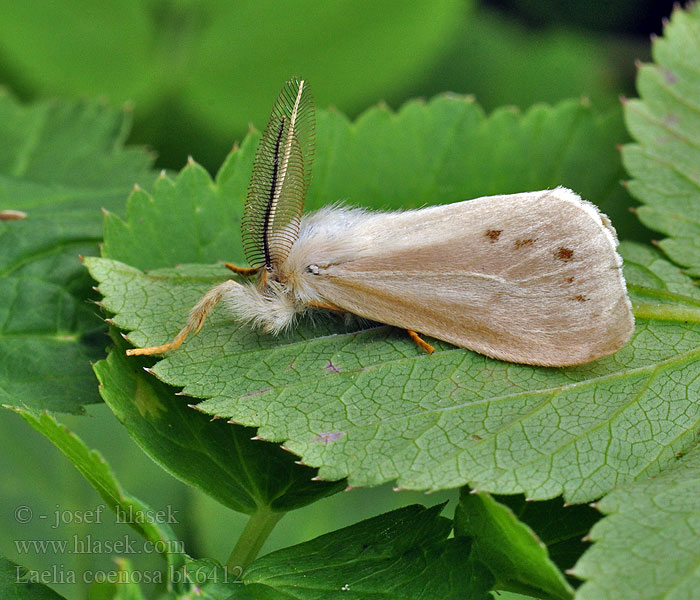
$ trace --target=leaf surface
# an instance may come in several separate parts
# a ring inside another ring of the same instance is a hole
[[[147,600],[142,591],[139,583],[142,578],[141,573],[133,567],[131,561],[122,557],[114,557],[117,568],[112,577],[114,581],[101,581],[94,583],[90,586],[90,600]]]
[[[697,323],[700,295],[696,283],[686,276],[700,274],[700,247],[697,242],[700,231],[700,172],[698,168],[700,141],[700,5],[692,4],[683,10],[676,6],[662,38],[655,39],[651,48],[655,63],[640,66],[637,81],[640,99],[627,101],[625,108],[627,125],[637,144],[626,146],[623,153],[624,163],[632,178],[628,188],[644,205],[638,210],[641,221],[668,236],[658,244],[665,254],[685,270],[673,265],[648,248],[632,246],[626,251],[628,279],[637,314],[648,317]],[[595,542],[571,572],[586,581],[575,596],[582,599],[630,597],[639,598],[692,598],[697,596],[699,554],[696,534],[700,525],[698,495],[700,480],[700,454],[697,449],[698,423],[688,423],[685,431],[677,431],[691,442],[662,464],[651,464],[646,476],[622,485],[601,500],[598,507],[607,516],[593,528],[589,538]],[[694,385],[697,375],[698,359],[697,354],[683,371],[688,374],[687,410],[694,413],[698,410],[698,391]],[[659,390],[659,405],[670,414],[674,410],[675,398],[667,389]]]
[[[261,508],[284,512],[304,505],[344,488],[346,484],[310,481],[315,473],[312,469],[294,464],[294,457],[274,445],[252,440],[254,430],[230,424],[193,410],[182,396],[176,396],[171,388],[161,383],[144,371],[147,359],[128,360],[125,355],[126,343],[115,336],[115,347],[106,359],[95,364],[95,372],[100,382],[100,390],[104,400],[140,447],[169,473],[208,494],[224,505],[237,511],[250,514]]]
[[[632,598],[643,600],[666,598],[677,600],[695,598],[700,584],[698,565],[700,561],[700,547],[697,542],[700,529],[700,453],[696,446],[684,456],[680,455],[658,476],[633,482],[613,491],[598,503],[598,508],[607,516],[593,527],[589,537],[595,543],[584,555],[571,572],[586,581],[577,592],[576,598],[582,600],[605,598]]]
[[[314,540],[271,553],[256,560],[243,572],[242,579],[255,598],[344,599],[384,598],[389,599],[434,599],[488,598],[492,580],[489,572],[470,555],[470,542],[466,537],[447,539],[451,526],[451,521],[438,516],[442,506],[428,508],[412,505],[361,522],[319,537]]]
[[[121,148],[129,126],[125,116],[98,104],[43,102],[23,108],[5,94],[0,94],[0,210],[23,211],[25,219],[0,221],[0,335],[0,402],[17,406],[25,404],[38,408],[80,413],[84,403],[99,401],[89,363],[101,356],[106,340],[103,335],[104,327],[87,299],[95,297],[89,280],[79,262],[79,255],[94,253],[102,232],[100,208],[120,209],[128,191],[136,181],[147,183],[149,158],[142,150]]]
[[[455,534],[472,538],[475,554],[481,562],[489,567],[496,580],[495,589],[512,591],[542,598],[568,599],[573,597],[573,589],[549,555],[546,542],[540,539],[535,531],[524,522],[507,506],[485,493],[472,493],[464,487],[455,514]],[[550,522],[555,520],[553,506],[557,500],[537,504],[547,511]],[[558,521],[557,539],[560,543],[567,533]]]
[[[630,192],[644,204],[637,210],[641,221],[650,228],[668,236],[658,244],[673,261],[687,268],[687,272],[694,276],[700,276],[700,138],[700,26],[700,5],[694,3],[687,10],[675,9],[662,37],[653,39],[652,52],[654,63],[641,65],[637,77],[637,88],[641,98],[626,101],[624,113],[628,129],[637,143],[623,147],[624,165],[632,178],[628,185]]]
[[[320,477],[331,480],[348,477],[350,485],[375,485],[396,479],[401,488],[437,490],[469,484],[480,490],[543,499],[563,494],[569,502],[595,499],[616,485],[661,468],[692,441],[700,413],[694,402],[700,335],[697,295],[675,292],[690,285],[678,270],[655,257],[650,265],[640,259],[635,272],[644,282],[633,298],[652,312],[639,321],[633,341],[613,357],[571,369],[545,369],[499,362],[438,342],[435,355],[421,354],[403,332],[381,325],[366,327],[322,316],[277,339],[236,324],[221,305],[210,315],[202,331],[155,365],[153,372],[164,381],[204,401],[199,409],[256,428],[262,438],[283,443],[307,464],[320,467]],[[337,113],[319,113],[317,169],[309,194],[309,209],[339,198],[385,208],[454,200],[483,194],[545,188],[562,182],[584,192],[584,197],[604,199],[618,173],[599,155],[607,131],[590,109],[577,103],[535,108],[522,116],[501,110],[486,118],[472,102],[455,97],[441,97],[427,104],[410,103],[397,114],[375,108],[352,125]],[[228,160],[214,183],[193,163],[174,180],[160,179],[152,197],[140,191],[130,198],[127,221],[107,216],[105,257],[87,262],[115,324],[125,330],[134,345],[155,345],[172,340],[199,296],[230,275],[222,265],[174,264],[242,259],[237,229],[253,145],[246,144]]]
[[[465,537],[448,539],[452,522],[438,515],[443,505],[427,508],[411,505],[366,520],[297,545],[273,552],[255,560],[243,571],[226,572],[217,562],[208,559],[190,560],[174,574],[174,587],[164,598],[179,598],[202,595],[213,600],[277,600],[285,598],[300,600],[366,599],[413,600],[488,599],[493,580],[488,570],[472,556],[470,540]]]
[[[15,600],[64,600],[64,597],[42,583],[36,582],[40,575],[25,568],[3,557],[0,557],[0,595],[4,598]]]

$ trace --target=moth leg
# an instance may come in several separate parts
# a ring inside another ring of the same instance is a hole
[[[229,269],[235,273],[242,276],[253,276],[259,271],[259,267],[240,267],[228,262],[223,264]]]
[[[319,302],[315,301],[309,301],[308,305],[315,308],[320,308],[336,312],[347,312],[339,307],[328,303]]]
[[[206,318],[216,305],[227,292],[240,284],[232,280],[227,280],[208,291],[191,310],[187,321],[185,325],[171,342],[162,345],[150,347],[129,349],[125,352],[128,356],[161,354],[165,352],[179,348],[187,336],[191,333],[196,334],[201,328]]]
[[[430,354],[434,352],[435,348],[426,342],[420,337],[418,333],[412,330],[407,329],[406,331],[413,341],[421,348]]]

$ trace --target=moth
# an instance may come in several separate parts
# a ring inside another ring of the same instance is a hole
[[[193,308],[185,325],[171,343],[127,351],[130,355],[162,353],[179,347],[189,333],[197,333],[214,306],[222,299],[239,319],[274,335],[290,327],[300,315],[316,308],[354,315],[407,330],[419,346],[431,353],[433,349],[418,333],[501,360],[543,366],[565,366],[586,363],[615,352],[627,343],[635,325],[618,254],[616,233],[606,215],[567,188],[486,197],[414,210],[379,212],[333,204],[303,216],[303,205],[310,181],[315,142],[315,118],[312,96],[306,81],[294,78],[286,83],[272,109],[270,120],[259,144],[245,204],[241,235],[249,269],[227,264],[239,276],[256,278],[242,284],[232,278],[212,288]]]

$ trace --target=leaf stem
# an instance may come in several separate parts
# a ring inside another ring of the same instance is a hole
[[[668,304],[634,304],[633,309],[635,317],[646,319],[666,321],[675,321],[700,323],[700,308],[691,306],[683,306]]]
[[[268,506],[258,507],[256,512],[251,515],[228,559],[226,565],[227,570],[231,573],[238,573],[254,560],[265,541],[277,523],[286,513],[272,511]]]
[[[672,292],[668,290],[652,288],[631,284],[627,286],[629,290],[634,292],[639,296],[665,300],[677,304],[682,304],[700,307],[700,300],[696,298],[685,295]]]

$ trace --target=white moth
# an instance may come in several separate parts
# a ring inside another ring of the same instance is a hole
[[[502,360],[544,366],[561,366],[582,364],[613,353],[626,344],[635,326],[622,272],[615,230],[605,215],[567,188],[481,198],[452,204],[397,212],[376,212],[333,205],[302,217],[303,202],[309,182],[314,145],[314,109],[307,83],[292,78],[282,89],[259,147],[246,202],[242,231],[246,257],[252,268],[229,267],[240,275],[256,275],[254,284],[227,280],[210,290],[192,310],[185,326],[171,343],[154,347],[128,350],[128,354],[154,354],[177,348],[189,333],[198,331],[210,311],[222,299],[238,318],[275,335],[284,330],[308,310],[321,308],[348,313],[405,329],[427,351],[433,350],[416,332]]]

